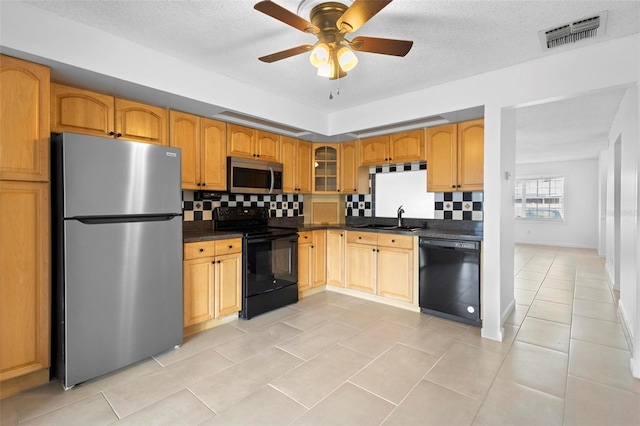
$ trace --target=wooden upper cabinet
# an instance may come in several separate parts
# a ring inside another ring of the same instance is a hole
[[[339,144],[319,144],[317,143],[313,145],[313,193],[335,194],[340,193],[339,168],[339,156],[340,148]]]
[[[115,98],[115,112],[116,136],[123,139],[160,145],[168,145],[167,129],[168,125],[168,113],[167,109],[118,98]]]
[[[200,177],[201,138],[200,125],[200,117],[194,115],[171,110],[169,115],[170,139],[169,137],[170,146],[181,149],[182,173],[182,189],[200,189],[201,182]]]
[[[341,180],[340,189],[342,194],[354,194],[358,192],[358,187],[359,167],[357,149],[357,141],[353,141],[351,142],[345,142],[340,145],[340,176]]]
[[[207,118],[201,118],[201,149],[200,153],[201,177],[201,188],[205,190],[226,190],[227,186],[227,147],[226,138],[227,124],[223,122]]]
[[[484,180],[484,119],[480,119],[458,123],[458,180],[461,190],[470,191],[482,191]]]
[[[305,141],[298,141],[298,159],[297,163],[298,175],[298,193],[305,194],[310,194],[312,191],[312,168],[311,170],[313,152],[312,143]]]
[[[6,56],[0,54],[0,179],[47,182],[49,178],[50,114],[50,69],[46,67]]]
[[[384,136],[379,136],[362,139],[360,141],[360,166],[366,166],[385,164],[389,162],[389,135],[382,135]]]
[[[283,192],[288,193],[311,193],[311,162],[312,148],[310,142],[302,141],[289,137],[281,136],[281,153],[280,158],[283,165]]]
[[[484,159],[484,119],[480,119],[460,123],[427,128],[427,192],[476,191],[483,191]]]
[[[297,173],[298,151],[298,140],[290,137],[282,137],[281,150],[281,156],[283,167],[283,192],[288,193],[295,193],[297,190],[297,182],[298,178]]]
[[[256,130],[255,129],[235,124],[228,124],[227,131],[227,151],[229,156],[252,158],[256,158],[255,147]]]
[[[417,129],[415,130],[392,134],[389,137],[389,161],[393,163],[398,163],[420,161],[425,161],[425,129]]]
[[[190,114],[171,110],[169,115],[170,119],[170,146],[181,148],[182,166],[182,189],[222,190],[226,189],[226,123]]]
[[[457,124],[450,124],[441,126],[427,128],[427,192],[450,192],[456,190],[457,178]]]
[[[275,162],[280,162],[280,147],[281,139],[280,135],[260,130],[256,130],[256,141],[255,152],[260,160]]]
[[[111,137],[115,135],[115,127],[114,123],[115,113],[115,98],[111,96],[54,83],[51,83],[51,131],[56,133],[65,132],[71,132],[99,136]]]

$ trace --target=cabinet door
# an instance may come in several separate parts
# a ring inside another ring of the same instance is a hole
[[[199,258],[197,259],[187,260],[183,262],[184,286],[184,325],[185,327],[215,318],[214,293],[215,265],[215,258]]]
[[[360,140],[360,165],[364,166],[384,164],[388,162],[389,156],[389,135],[383,135]]]
[[[226,123],[206,118],[201,118],[201,148],[200,152],[201,188],[205,190],[226,190],[227,184]]]
[[[295,193],[299,190],[297,184],[298,178],[298,140],[290,137],[282,137],[281,152],[281,156],[283,167],[283,193]]]
[[[0,233],[3,239],[0,249],[0,381],[50,367],[50,249],[49,200],[50,188],[48,183],[10,181],[0,181]]]
[[[182,169],[182,189],[200,189],[201,184],[200,163],[200,117],[194,115],[171,110],[169,117],[170,136],[169,140],[170,146],[179,148],[181,149]]]
[[[312,286],[317,286],[326,284],[326,231],[313,231],[313,240],[312,247],[313,265]]]
[[[340,287],[344,287],[344,268],[345,264],[344,260],[345,252],[345,231],[341,230],[327,230],[327,265],[326,269],[327,273],[327,284]]]
[[[260,160],[275,162],[280,162],[280,135],[264,131],[258,130],[256,132],[256,147],[255,152]]]
[[[241,255],[240,253],[225,255],[216,257],[216,270],[215,283],[216,293],[215,298],[217,306],[216,313],[216,317],[226,316],[240,311],[242,304],[241,298],[242,286],[242,264]]]
[[[339,165],[339,145],[335,144],[313,144],[313,193],[328,194],[334,194],[339,192],[339,175],[338,171]]]
[[[340,188],[342,194],[354,194],[358,192],[358,169],[357,146],[357,141],[341,143],[340,168],[341,183]]]
[[[0,179],[49,182],[49,164],[50,128],[49,122],[50,68],[6,56],[0,54],[0,125]]]
[[[227,124],[227,152],[229,156],[252,158],[256,158],[256,154],[254,150],[255,138],[255,131],[254,129],[234,124]]]
[[[377,256],[377,294],[386,297],[408,302],[413,302],[413,251],[410,250],[384,247],[380,247]]]
[[[376,293],[376,247],[371,245],[357,244],[347,243],[346,268],[347,272],[346,281],[346,287],[352,289],[374,294]]]
[[[427,192],[450,192],[456,190],[457,172],[457,124],[440,126],[427,128]]]
[[[312,145],[310,142],[302,141],[298,141],[298,156],[297,160],[298,180],[297,186],[298,190],[297,193],[308,194],[312,193],[312,173],[311,169],[312,159]]]
[[[115,133],[114,119],[115,115],[115,97],[67,86],[51,83],[51,132],[71,132],[106,137],[113,137]]]
[[[116,124],[116,136],[123,139],[166,146],[168,145],[167,131],[168,125],[168,113],[166,109],[137,102],[116,98],[115,101],[116,114],[115,118]]]
[[[390,161],[394,163],[421,161],[425,161],[425,149],[424,128],[410,131],[398,133],[390,135],[390,139],[389,146],[390,146],[389,155]]]
[[[479,119],[466,122],[458,123],[458,191],[483,191],[484,167],[484,119]]]
[[[300,236],[298,248],[298,287],[300,292],[311,288],[313,265],[313,259],[311,246],[311,242],[304,242]]]

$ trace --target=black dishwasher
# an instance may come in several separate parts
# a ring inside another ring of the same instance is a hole
[[[449,240],[421,237],[419,241],[419,305],[422,312],[433,315],[481,327],[480,302],[480,243],[472,241]]]

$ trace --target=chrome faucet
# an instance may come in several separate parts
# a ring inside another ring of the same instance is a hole
[[[398,222],[397,226],[400,227],[402,226],[402,215],[405,211],[404,212],[403,207],[402,205],[398,208],[397,213]]]

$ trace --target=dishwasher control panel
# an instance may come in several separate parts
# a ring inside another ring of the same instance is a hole
[[[448,248],[452,248],[472,250],[479,250],[479,243],[477,242],[462,241],[456,240],[450,240],[432,239],[421,237],[419,244],[422,246],[432,246]]]

